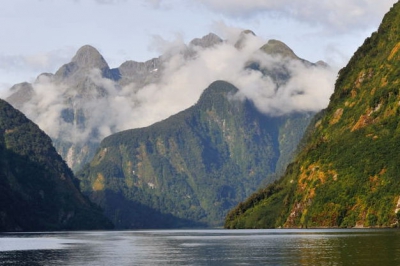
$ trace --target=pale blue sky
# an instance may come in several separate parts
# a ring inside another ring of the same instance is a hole
[[[1,1],[0,22],[0,89],[7,88],[13,84],[25,81],[31,81],[42,72],[55,72],[62,64],[67,63],[82,45],[91,44],[101,52],[111,67],[117,67],[126,60],[144,61],[157,56],[161,53],[155,40],[159,40],[158,36],[168,41],[181,38],[186,42],[196,37],[201,37],[213,31],[224,38],[230,27],[254,30],[257,35],[267,40],[272,38],[284,41],[301,57],[311,61],[324,60],[333,65],[344,66],[351,55],[378,26],[383,16],[396,1],[392,0],[301,0],[182,0],[14,0],[12,1]]]

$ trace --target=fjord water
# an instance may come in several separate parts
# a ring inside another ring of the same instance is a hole
[[[180,230],[77,232],[72,232],[0,234],[0,265],[156,265],[400,265],[400,230],[353,229],[345,230],[278,230]]]

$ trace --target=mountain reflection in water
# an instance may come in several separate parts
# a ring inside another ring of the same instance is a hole
[[[400,265],[400,230],[351,229],[345,230],[279,230],[176,230],[130,231],[74,232],[0,234],[0,265],[142,265]]]

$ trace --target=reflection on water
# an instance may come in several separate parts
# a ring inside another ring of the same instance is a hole
[[[177,230],[155,231],[119,231],[97,232],[74,232],[18,234],[0,234],[0,265],[178,265],[400,265],[400,230],[358,230]]]

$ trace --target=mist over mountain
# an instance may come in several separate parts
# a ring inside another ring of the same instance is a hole
[[[318,64],[305,64],[305,60],[298,60],[279,51],[266,52],[265,45],[268,42],[248,32],[238,32],[229,39],[223,40],[213,33],[185,44],[179,41],[167,43],[163,40],[155,41],[163,55],[145,62],[126,61],[119,68],[111,69],[101,54],[93,47],[87,45],[78,50],[71,62],[62,66],[55,74],[46,73],[39,75],[35,82],[16,84],[8,93],[7,100],[36,123],[52,138],[57,150],[74,170],[78,169],[92,157],[101,140],[113,133],[128,129],[149,126],[191,106],[198,100],[204,89],[215,80],[225,80],[235,85],[239,90],[236,96],[252,100],[260,111],[271,116],[278,116],[296,112],[318,111],[327,105],[329,97],[333,90],[333,81],[336,75],[336,71]]]
[[[33,123],[20,112],[4,101],[0,99],[0,231],[25,231],[103,229],[112,228],[112,224],[103,216],[101,209],[90,202],[79,190],[79,182],[54,148],[49,137]]]
[[[400,189],[399,166],[400,157],[398,151],[400,140],[400,98],[399,93],[400,75],[400,2],[397,2],[385,16],[378,30],[365,40],[345,67],[341,69],[328,107],[316,115],[299,154],[280,180],[255,193],[231,211],[227,216],[225,226],[231,228],[312,227],[400,227]]]
[[[202,94],[198,102],[193,106],[149,127],[128,130],[113,134],[103,140],[93,160],[76,174],[81,181],[82,190],[96,203],[103,207],[107,216],[120,229],[145,228],[165,228],[211,226],[221,226],[227,211],[253,192],[264,182],[269,183],[275,179],[273,174],[283,169],[292,158],[298,143],[309,123],[314,113],[297,113],[280,116],[268,116],[259,111],[252,101],[239,98],[234,95],[239,91],[236,87],[226,81],[215,81]]]

